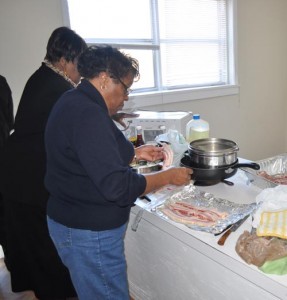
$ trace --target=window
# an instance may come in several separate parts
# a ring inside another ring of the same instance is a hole
[[[159,96],[157,103],[170,99],[173,94],[181,95],[188,94],[189,101],[192,93],[199,96],[199,90],[203,91],[202,97],[206,97],[206,92],[211,88],[217,92],[221,90],[225,93],[229,93],[228,88],[235,86],[236,82],[234,55],[233,13],[235,0],[107,0],[103,1],[91,0],[66,0],[66,9],[68,13],[68,24],[90,44],[111,44],[128,53],[139,60],[141,79],[132,86],[137,96],[153,94]]]

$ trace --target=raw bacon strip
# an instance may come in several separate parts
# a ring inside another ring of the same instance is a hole
[[[287,174],[280,174],[270,175],[265,171],[259,171],[257,174],[262,177],[274,183],[278,184],[287,185]]]
[[[183,209],[182,207],[174,205],[169,205],[168,208],[178,215],[181,216],[191,217],[195,217],[198,219],[202,220],[213,221],[217,219],[218,218],[213,218],[213,216],[208,215],[201,211],[191,210],[187,209]]]
[[[172,165],[173,161],[173,151],[170,145],[165,143],[162,144],[163,150],[164,159],[162,169],[166,169],[170,167]]]
[[[220,213],[217,211],[212,209],[202,208],[197,207],[192,205],[189,203],[182,201],[176,201],[178,202],[174,202],[177,204],[188,208],[193,209],[200,212],[207,212],[213,214],[215,214],[217,217],[222,218],[226,217],[226,213]]]
[[[164,208],[160,210],[171,219],[177,222],[185,224],[195,224],[205,226],[210,226],[215,225],[217,221],[226,217],[228,215],[225,213],[220,213],[214,209],[200,208],[194,206],[186,202],[182,201],[177,201],[173,203],[166,204]]]
[[[180,216],[171,210],[167,208],[162,208],[161,210],[167,217],[176,222],[184,224],[195,224],[203,226],[211,226],[215,225],[215,222],[213,221],[201,220],[195,217],[187,216],[189,217],[184,216]]]

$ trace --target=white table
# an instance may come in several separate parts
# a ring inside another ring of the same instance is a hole
[[[136,299],[145,300],[198,300],[202,299],[211,300],[240,300],[245,299],[256,300],[287,299],[287,276],[267,275],[258,270],[256,266],[246,264],[236,253],[235,246],[238,237],[246,230],[251,231],[251,218],[247,219],[245,223],[235,232],[231,233],[224,246],[219,246],[216,241],[220,238],[208,233],[192,230],[184,225],[164,219],[152,212],[145,210],[136,231],[130,229],[138,212],[145,202],[138,200],[137,205],[132,210],[129,225],[126,236],[126,252],[131,295]],[[223,183],[206,187],[199,187],[204,191],[212,193],[217,197],[223,198],[238,203],[250,203],[255,202],[255,197],[262,190],[252,185],[248,185],[243,171],[238,170],[237,174],[229,179],[236,184],[231,187]]]

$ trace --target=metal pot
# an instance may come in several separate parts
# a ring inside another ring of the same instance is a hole
[[[251,168],[255,170],[259,170],[260,166],[256,163],[238,163],[238,159],[237,161],[227,166],[215,167],[209,167],[203,168],[199,167],[192,162],[190,157],[189,155],[185,155],[181,160],[181,166],[187,167],[192,169],[193,170],[193,174],[191,175],[191,179],[195,181],[208,183],[209,184],[214,184],[224,180],[231,177],[235,175],[238,169],[239,168],[244,167]]]
[[[191,161],[195,166],[202,167],[218,167],[231,165],[237,161],[237,153],[239,149],[238,145],[234,142],[230,140],[218,138],[207,138],[205,139],[201,139],[193,141],[189,144],[188,148],[188,152],[190,156]]]

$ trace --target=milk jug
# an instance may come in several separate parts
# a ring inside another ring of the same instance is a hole
[[[209,123],[206,121],[202,119],[201,119],[199,114],[194,114],[192,120],[189,121],[186,126],[186,141],[189,143],[194,140],[205,138],[208,138],[209,136]]]

